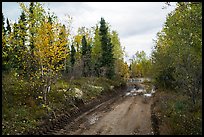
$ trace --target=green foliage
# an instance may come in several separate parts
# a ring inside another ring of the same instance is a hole
[[[31,117],[35,115],[32,113],[32,109],[34,108],[29,108],[21,106],[22,107],[13,107],[6,110],[8,111],[4,111],[4,113],[2,117],[2,134],[5,135],[19,135],[23,133],[30,128],[32,128],[36,126],[37,124],[37,120],[33,117]],[[42,114],[41,115],[42,117]]]
[[[91,49],[92,50],[91,53],[92,60],[94,68],[95,75],[98,76],[99,76],[100,63],[99,59],[101,58],[101,44],[99,32],[99,28],[97,24],[94,31],[93,45]]]
[[[2,14],[2,33],[6,34],[6,30],[4,24],[5,26],[5,19],[3,13]]]
[[[152,66],[151,60],[147,58],[146,53],[143,51],[139,52],[138,50],[133,57],[133,59],[131,59],[130,69],[131,71],[131,77],[147,77],[151,76],[151,64]]]
[[[25,47],[26,38],[27,34],[25,33],[27,33],[27,29],[26,24],[27,24],[26,20],[26,16],[24,12],[22,12],[18,23],[19,23],[20,32],[21,31],[23,31],[19,33],[21,34],[20,37],[22,39],[22,43],[21,46],[24,47]]]
[[[74,45],[72,43],[71,48],[70,61],[72,66],[72,70],[73,69],[75,62],[76,59],[75,58],[76,51]]]
[[[100,61],[101,61],[102,75],[104,75],[108,78],[112,79],[115,73],[114,68],[113,48],[113,46],[111,42],[111,38],[108,35],[108,28],[106,23],[104,19],[102,18],[101,17],[100,26],[99,32],[101,43],[102,55]]]
[[[201,3],[185,2],[178,2],[175,10],[169,13],[162,31],[157,34],[157,39],[155,43],[155,49],[152,54],[153,69],[152,70],[153,77],[157,86],[165,89],[172,89],[165,91],[157,103],[158,111],[160,113],[161,121],[167,125],[173,135],[202,135],[202,101],[201,97],[202,91],[202,65],[201,61],[202,51],[202,5]]]
[[[69,34],[67,33],[69,33],[68,30],[67,30],[65,25],[62,25],[60,28],[59,36],[60,34],[59,40],[64,43],[63,47],[65,47],[65,52],[64,50],[65,54],[65,57],[66,55],[64,62],[64,71],[67,72],[68,72],[69,66],[68,68],[69,64],[69,54],[70,50],[68,44],[69,44],[68,37]],[[58,63],[60,64],[63,62],[61,61]],[[63,42],[64,41],[66,42]]]
[[[2,70],[3,72],[9,70],[9,66],[8,62],[9,58],[9,53],[8,55],[9,51],[9,48],[7,44],[7,39],[5,25],[4,27],[5,21],[4,23],[5,19],[3,13],[2,14]]]
[[[91,68],[91,49],[90,45],[87,45],[86,37],[84,36],[83,35],[82,42],[82,56],[83,66],[82,73],[84,77],[90,76]]]
[[[6,30],[9,35],[11,33],[11,29],[10,24],[8,18],[7,19],[6,23],[7,21],[7,25]]]
[[[44,120],[62,113],[63,111],[68,110],[74,107],[76,102],[75,99],[77,94],[75,90],[81,91],[83,94],[82,99],[87,102],[95,98],[97,98],[106,92],[108,94],[114,91],[114,87],[120,86],[124,83],[123,79],[128,77],[127,65],[123,60],[121,48],[118,35],[114,30],[111,36],[110,30],[103,18],[100,26],[94,30],[83,27],[78,28],[78,34],[74,36],[72,42],[69,37],[70,35],[70,19],[68,22],[68,27],[67,27],[59,22],[57,17],[49,11],[47,13],[40,2],[31,2],[27,7],[25,3],[20,2],[20,7],[22,11],[18,21],[13,24],[7,19],[7,28],[4,27],[4,17],[2,12],[2,66],[3,70],[2,97],[3,106],[2,104],[3,134],[21,134],[27,130],[35,128]],[[117,78],[113,76],[118,69],[118,73]],[[89,76],[106,76],[101,78]],[[117,63],[115,62],[114,58],[118,58]],[[60,78],[62,74],[65,79]],[[113,77],[114,78],[118,80],[112,81]],[[118,65],[116,69],[115,65],[116,63]],[[95,69],[96,73],[91,71]],[[69,48],[71,43],[71,51]]]
[[[166,123],[168,125],[170,132],[169,134],[174,135],[201,135],[202,133],[202,112],[201,110],[202,106],[201,99],[192,109],[192,103],[193,102],[189,101],[188,96],[185,96],[181,94],[183,93],[169,92],[161,92],[155,96],[160,97],[157,103],[156,104],[157,111],[156,111],[160,118],[161,123],[162,125],[161,126]]]
[[[3,77],[2,90],[2,128],[3,134],[21,134],[30,128],[34,128],[37,124],[37,120],[41,117],[46,114],[46,112],[40,108],[39,109],[38,103],[42,103],[35,98],[39,95],[40,95],[38,87],[33,87],[32,83],[31,83],[26,80],[15,71],[12,71],[8,73],[8,74],[4,73],[2,79]]]
[[[154,78],[156,79],[157,84],[164,87],[168,87],[174,89],[182,89],[181,91],[185,94],[190,96],[195,105],[196,101],[196,98],[198,98],[200,94],[201,90],[202,76],[202,67],[201,63],[202,57],[202,13],[202,3],[182,2],[177,4],[176,9],[170,13],[169,13],[162,31],[157,34],[158,37],[156,42],[155,49],[152,55],[153,65]]]
[[[119,37],[117,32],[116,31],[112,31],[111,36],[111,42],[113,46],[113,58],[116,59],[123,59],[124,54],[123,51],[122,47],[121,46]]]
[[[22,105],[20,101],[18,100],[22,100],[24,103],[27,97],[32,95],[32,94],[29,90],[29,83],[24,80],[16,71],[12,71],[8,74],[3,74],[2,91],[2,99],[4,103],[3,105],[6,104],[11,105],[9,106]]]
[[[117,77],[119,79],[125,79],[129,78],[129,75],[128,66],[124,61],[123,56],[124,58],[124,52],[122,48],[118,34],[116,31],[112,31],[111,35],[110,33],[111,40],[112,46],[113,44],[113,50],[112,48],[113,52],[114,63],[115,77]]]

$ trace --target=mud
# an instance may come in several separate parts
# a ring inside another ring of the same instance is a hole
[[[124,87],[120,89],[116,89],[116,91],[111,94],[106,95],[93,101],[80,108],[67,113],[63,114],[55,120],[48,123],[45,123],[43,127],[36,130],[37,131],[30,132],[30,134],[51,135],[159,135],[158,123],[157,119],[152,111],[153,103],[153,96],[145,97],[144,94],[146,91],[144,85],[136,83],[132,84],[128,83],[128,87]],[[144,93],[140,92],[139,94],[137,90],[144,91]]]
[[[134,96],[126,96],[127,91],[126,93],[125,91],[124,93],[103,103],[98,105],[85,113],[78,117],[72,122],[68,124],[62,129],[56,132],[51,133],[57,135],[153,135],[154,131],[152,127],[151,118],[152,120],[151,111],[152,97],[146,98],[145,97],[146,100],[144,104],[144,97],[140,95]]]

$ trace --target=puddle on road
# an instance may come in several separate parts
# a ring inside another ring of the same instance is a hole
[[[149,93],[143,95],[146,97],[151,97],[153,95],[151,93],[147,94]]]
[[[125,96],[136,96],[142,93],[145,93],[147,91],[144,89],[138,89],[138,90],[134,88],[133,89],[126,93]]]
[[[151,92],[152,93],[147,93],[146,89],[141,89],[141,88],[137,90],[137,89],[134,88],[132,89],[124,95],[127,96],[132,96],[143,95],[145,97],[151,97],[153,93],[154,95],[155,91],[156,90],[152,89]]]
[[[136,96],[138,94],[134,93],[133,96]]]
[[[127,96],[131,95],[130,91],[129,93],[128,91],[125,95]]]

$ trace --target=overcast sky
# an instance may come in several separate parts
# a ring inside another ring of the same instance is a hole
[[[121,44],[125,49],[128,56],[125,60],[128,61],[128,59],[132,57],[137,51],[145,51],[148,56],[150,56],[154,42],[153,44],[153,39],[156,39],[156,35],[162,28],[166,19],[167,14],[171,12],[175,7],[175,3],[170,3],[173,5],[165,9],[161,8],[165,6],[165,2],[104,2],[45,2],[44,8],[50,7],[50,10],[56,14],[63,23],[66,14],[70,15],[73,19],[72,28],[73,26],[73,33],[80,27],[84,26],[88,28],[95,26],[97,22],[99,22],[102,16],[111,26],[111,30],[116,30],[119,34]],[[18,20],[21,11],[18,3],[14,2],[2,2],[2,11],[6,19],[8,18],[13,22]]]

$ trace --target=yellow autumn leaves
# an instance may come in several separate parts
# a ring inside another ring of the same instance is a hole
[[[62,68],[62,65],[64,64],[59,64],[59,62],[64,60],[66,56],[66,52],[64,51],[68,50],[66,48],[67,41],[65,38],[61,38],[62,36],[58,34],[63,31],[64,31],[65,35],[66,33],[64,29],[61,25],[57,23],[53,23],[46,21],[41,24],[41,25],[37,30],[37,35],[35,38],[35,51],[34,53],[37,58],[37,59],[41,65],[42,65],[48,69],[54,69],[59,68],[58,69]]]

